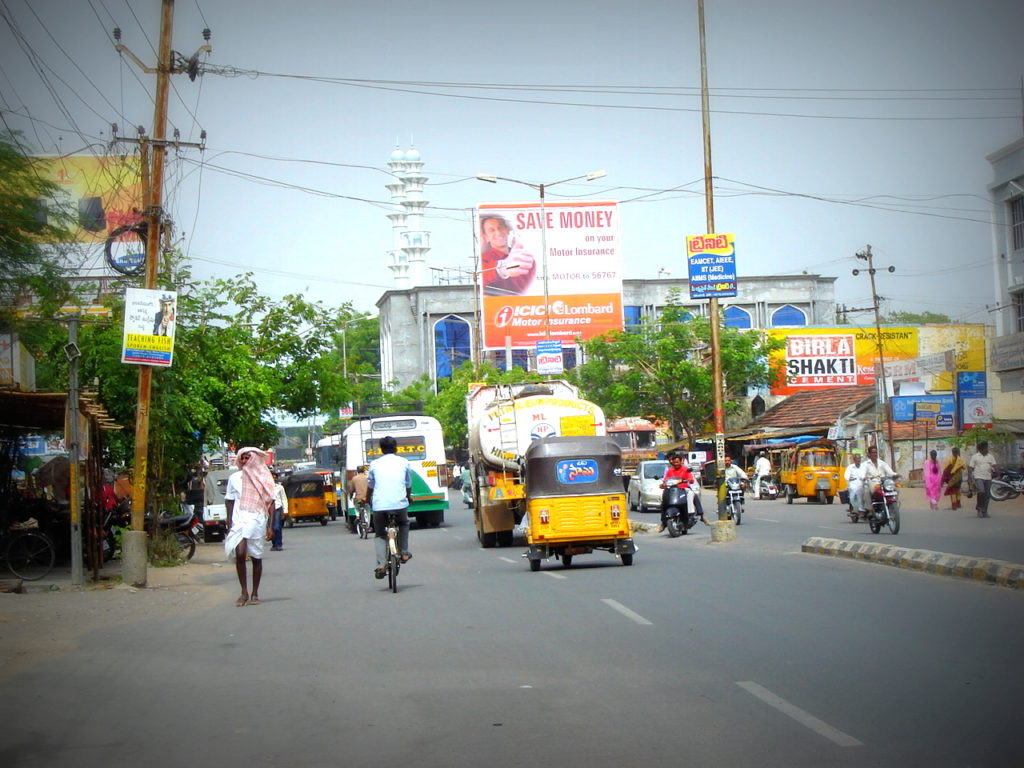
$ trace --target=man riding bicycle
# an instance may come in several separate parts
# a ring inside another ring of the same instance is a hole
[[[366,465],[359,465],[355,474],[350,481],[348,490],[354,507],[356,511],[356,519],[361,520],[369,502],[369,491],[367,471]]]
[[[398,524],[398,546],[401,552],[401,563],[406,563],[413,557],[408,549],[409,522],[408,509],[411,498],[412,475],[409,463],[406,459],[397,455],[397,440],[389,435],[380,439],[379,446],[382,454],[369,465],[368,487],[369,499],[372,504],[376,559],[375,578],[383,579],[386,574],[385,565],[388,555],[386,533],[388,514],[394,514]]]

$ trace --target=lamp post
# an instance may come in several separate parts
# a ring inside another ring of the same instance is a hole
[[[547,225],[545,207],[545,192],[546,188],[560,184],[580,180],[590,181],[606,176],[606,171],[598,170],[583,175],[572,177],[549,183],[534,183],[521,180],[487,174],[477,174],[477,179],[491,183],[495,183],[499,180],[519,184],[539,191],[541,223],[541,251],[544,297],[545,340],[550,339],[550,307],[548,269],[547,261],[548,257],[546,237]]]

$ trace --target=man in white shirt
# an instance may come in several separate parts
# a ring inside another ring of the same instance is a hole
[[[867,460],[862,463],[863,471],[862,506],[864,510],[871,510],[871,494],[883,477],[893,477],[897,475],[888,464],[879,458],[877,446],[873,445],[867,449]]]
[[[977,451],[967,463],[968,481],[974,484],[977,494],[976,509],[978,517],[989,517],[988,508],[991,483],[998,469],[995,459],[989,454],[987,441],[982,441],[977,444]]]
[[[396,515],[399,527],[398,540],[402,564],[413,558],[408,549],[409,522],[408,515],[408,506],[411,501],[412,474],[409,463],[406,459],[397,455],[397,440],[389,435],[380,439],[379,444],[382,455],[369,464],[368,486],[374,526],[376,559],[375,578],[383,579],[386,573],[384,567],[387,557],[387,542],[386,538],[387,514],[392,513]]]
[[[845,479],[847,484],[848,494],[848,508],[850,512],[854,511],[855,505],[858,512],[863,515],[864,513],[862,493],[864,468],[861,462],[862,456],[858,453],[852,454],[852,462],[847,468],[845,472]]]
[[[760,452],[754,465],[753,495],[755,499],[760,499],[760,481],[762,477],[770,476],[771,472],[771,463],[764,452]]]

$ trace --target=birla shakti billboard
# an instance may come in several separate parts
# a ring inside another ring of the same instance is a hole
[[[786,348],[773,354],[774,358],[781,361],[786,379],[770,388],[773,395],[789,395],[801,390],[875,383],[878,358],[877,330],[872,327],[841,326],[830,328],[774,328],[767,331],[770,337],[784,341]],[[953,389],[950,379],[952,372],[933,373],[921,370],[916,363],[919,357],[953,350],[956,371],[984,371],[985,349],[985,330],[983,325],[927,325],[918,327],[881,327],[881,337],[887,380],[894,381],[922,381],[928,391]]]
[[[836,328],[768,329],[769,336],[785,341],[785,348],[773,355],[782,361],[785,380],[771,387],[771,395],[787,395],[806,389],[871,384],[875,383],[875,368],[878,358],[877,331],[873,328],[858,328],[850,326]],[[899,374],[896,369],[901,361],[911,361],[918,356],[918,328],[882,328],[882,347],[888,373]]]
[[[535,348],[537,341],[550,338],[568,345],[623,327],[621,261],[617,203],[604,201],[546,203],[542,214],[540,203],[482,203],[476,211],[476,228],[480,251],[480,287],[485,349]],[[545,318],[545,264],[544,243],[546,238],[547,292],[550,314]]]

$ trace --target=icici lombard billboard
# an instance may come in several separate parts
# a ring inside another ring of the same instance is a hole
[[[538,340],[555,339],[569,345],[614,330],[621,330],[623,324],[621,258],[617,203],[604,201],[546,203],[542,210],[540,203],[480,203],[476,213],[476,227],[480,250],[480,285],[485,347],[489,349],[534,348]],[[545,293],[548,298],[549,314],[545,315]]]

